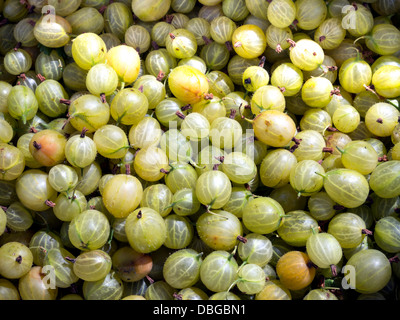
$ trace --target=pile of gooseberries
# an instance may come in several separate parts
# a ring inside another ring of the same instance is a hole
[[[72,0],[66,1],[0,0],[0,300],[400,300],[400,2],[396,0],[349,1],[345,0],[145,0]]]

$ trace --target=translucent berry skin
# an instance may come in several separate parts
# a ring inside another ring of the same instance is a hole
[[[266,47],[266,39],[265,34],[259,26],[253,25],[244,25],[235,29],[232,35],[232,41],[233,47],[236,53],[244,58],[249,59],[257,58],[259,56],[263,53]]]
[[[49,129],[38,132],[34,135],[31,140],[29,147],[29,149],[34,159],[41,163],[43,165],[49,167],[59,164],[64,161],[65,157],[65,147],[67,140],[64,135],[54,130]]]
[[[182,65],[174,68],[170,73],[168,79],[168,83],[172,92],[175,97],[185,103],[189,104],[193,104],[200,101],[204,95],[204,94],[208,93],[209,87],[208,81],[206,76],[202,72],[195,68],[191,66],[186,65]]]
[[[283,255],[278,261],[276,268],[277,274],[281,282],[284,286],[290,290],[301,290],[310,285],[314,278],[316,273],[316,269],[310,264],[311,260],[306,253],[299,251],[290,251]]]
[[[253,121],[253,127],[255,135],[258,139],[266,144],[266,145],[274,147],[283,147],[289,144],[291,140],[294,136],[296,131],[296,126],[294,122],[291,117],[284,113],[280,111],[274,110],[261,111]]]

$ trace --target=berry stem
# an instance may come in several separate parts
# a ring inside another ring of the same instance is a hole
[[[152,46],[154,50],[158,50],[159,48],[158,43],[157,45],[156,41],[153,40],[151,43]]]
[[[25,81],[27,79],[25,73],[22,73],[17,77],[23,81]]]
[[[60,99],[59,102],[66,105],[70,105],[71,104],[71,100],[65,99]]]
[[[161,168],[160,171],[161,172],[165,174],[168,174],[170,172],[166,170],[167,169]]]
[[[43,75],[39,74],[37,74],[37,78],[42,82],[44,82],[46,79]]]
[[[339,130],[333,127],[329,126],[329,128],[328,126],[326,130],[329,132],[336,132]]]
[[[33,141],[33,147],[34,145],[35,149],[40,150],[41,148],[41,143],[40,145],[37,141]]]
[[[174,292],[173,297],[177,300],[183,300],[183,296],[181,294],[175,293]]]
[[[220,164],[214,164],[212,170],[215,171],[219,169]]]
[[[6,25],[8,22],[8,20],[9,19],[5,18],[1,20],[0,23],[0,27]]]
[[[336,149],[342,154],[344,153],[344,150],[343,150],[337,146],[336,145]]]
[[[232,45],[230,41],[226,41],[225,44],[229,52],[230,50],[230,52],[233,51],[233,49]]]
[[[288,150],[292,153],[299,147],[299,144],[295,144]]]
[[[160,70],[156,78],[158,81],[162,81],[164,79],[165,75],[165,73],[161,70]]]
[[[212,40],[207,37],[203,35],[202,38],[205,43],[205,45],[211,44],[212,42]]]
[[[292,139],[293,143],[294,141],[296,145],[299,145],[301,143],[302,139],[298,139],[295,137],[293,137]]]
[[[207,100],[212,100],[214,97],[212,93],[207,93],[205,94],[204,95],[204,99]]]
[[[183,112],[188,110],[192,108],[193,107],[189,104],[186,105],[182,107],[181,106],[181,111],[183,111]]]
[[[166,15],[164,19],[165,21],[166,22],[170,24],[171,24],[175,16],[171,14],[170,15]]]
[[[345,207],[341,205],[335,204],[333,207],[334,210],[339,211],[346,209],[345,208]]]
[[[23,263],[22,262],[22,256],[20,255],[14,260],[19,264]]]
[[[322,150],[323,152],[330,153],[332,154],[334,150],[332,149],[334,148],[328,147],[324,147]]]
[[[315,174],[319,175],[324,178],[326,178],[326,175],[322,174],[319,172],[315,172]]]
[[[180,119],[184,120],[186,116],[181,112],[179,111],[177,111],[176,114]]]
[[[102,6],[98,9],[99,13],[104,14],[105,10],[107,9],[107,5],[104,5]]]
[[[310,261],[306,264],[308,268],[313,268],[318,269],[318,266],[311,261]]]
[[[291,39],[287,39],[286,41],[290,44],[290,49],[294,48],[296,46],[296,42],[295,41]]]
[[[45,203],[46,205],[52,208],[54,208],[56,204],[53,202],[49,200],[46,200]]]
[[[146,279],[151,283],[149,284],[153,284],[155,282],[152,278],[147,275],[146,274]]]
[[[235,246],[235,247],[228,257],[228,261],[230,261],[230,259],[232,259],[236,253],[237,249],[237,246]]]
[[[373,233],[373,232],[367,229],[362,229],[362,234],[368,235],[372,235]]]
[[[15,51],[16,51],[21,48],[22,44],[21,41],[20,43],[19,41],[13,49]]]
[[[258,65],[260,67],[264,67],[266,61],[266,57],[264,56],[262,56]]]
[[[84,126],[80,135],[81,138],[85,138],[86,134],[86,132],[90,131],[86,128]]]
[[[335,88],[330,92],[330,96],[336,95],[341,96],[340,90],[339,88]]]

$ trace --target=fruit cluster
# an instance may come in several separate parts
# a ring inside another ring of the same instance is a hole
[[[83,299],[88,300],[301,300],[392,300],[400,298],[400,4],[399,0],[266,0],[0,0],[0,270],[0,300],[22,299],[27,300]]]

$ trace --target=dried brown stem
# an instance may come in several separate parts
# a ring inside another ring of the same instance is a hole
[[[71,259],[68,255],[67,257],[66,255],[65,260],[75,263],[76,261],[76,259],[72,258]]]
[[[264,67],[266,61],[266,57],[264,56],[262,56],[258,65],[260,67]]]
[[[158,81],[162,81],[163,78],[164,80],[165,74],[162,70],[161,70],[160,70],[156,78]]]
[[[333,264],[330,266],[331,270],[333,276],[336,277],[338,273],[337,274],[337,269],[336,265]]]
[[[341,96],[341,93],[339,88],[337,88],[339,87],[335,88],[330,92],[330,96],[336,95]]]
[[[289,150],[292,154],[299,146],[300,145],[296,144],[292,146]]]
[[[295,41],[291,39],[287,39],[286,41],[290,44],[290,48],[288,49],[291,49],[296,46],[296,42]]]
[[[345,208],[345,207],[341,205],[336,204],[336,205],[333,206],[333,209],[338,211],[346,209]]]
[[[83,138],[85,137],[86,133],[86,132],[90,131],[86,128],[84,126],[81,132],[80,137]]]
[[[37,74],[37,78],[42,82],[44,82],[46,79],[43,75],[39,74]]]
[[[156,41],[153,40],[151,43],[152,46],[154,50],[158,50],[159,48],[158,43],[157,45]]]
[[[192,108],[193,107],[189,104],[186,105],[182,107],[181,106],[181,111],[186,111]]]
[[[383,155],[382,157],[378,157],[378,162],[384,162],[388,161],[388,159],[387,155]]]
[[[373,233],[373,232],[367,229],[362,229],[362,234],[368,235],[372,235]]]
[[[177,111],[176,114],[180,119],[184,120],[186,116],[180,111]]]
[[[173,297],[177,300],[183,300],[183,296],[181,294],[175,293],[174,292]]]
[[[66,105],[70,105],[71,104],[71,100],[65,99],[60,99],[59,102]]]
[[[205,45],[211,44],[212,42],[212,40],[207,37],[203,35],[202,38],[205,43]]]
[[[329,132],[336,132],[339,130],[335,128],[330,126],[330,128],[329,126],[326,130]]]
[[[130,164],[125,164],[126,174],[127,175],[131,175],[131,169]]]
[[[45,203],[46,205],[52,208],[54,208],[56,204],[53,202],[49,200],[46,200]]]
[[[155,282],[152,278],[147,275],[146,274],[146,278],[151,284]]]
[[[32,143],[35,148],[35,149],[40,150],[41,148],[41,144],[36,141],[32,141],[34,142]]]
[[[204,95],[204,99],[207,100],[212,100],[214,97],[212,93],[207,93],[205,94]]]
[[[299,145],[301,143],[302,139],[298,139],[295,137],[293,137],[292,139],[293,143],[294,141],[296,145]]]

